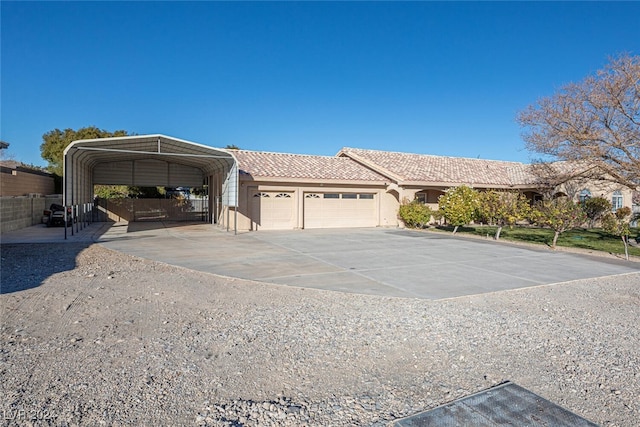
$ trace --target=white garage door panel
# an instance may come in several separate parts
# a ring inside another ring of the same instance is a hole
[[[368,196],[357,195],[356,198],[346,198],[344,194],[340,194],[340,198],[326,198],[325,194],[319,193],[306,193],[304,200],[304,228],[334,228],[357,227],[373,227],[377,225],[376,205],[375,198],[363,198]],[[346,197],[355,197],[352,195],[347,195]]]
[[[295,226],[294,194],[291,192],[264,192],[253,191],[251,195],[251,217],[257,229],[293,229]]]

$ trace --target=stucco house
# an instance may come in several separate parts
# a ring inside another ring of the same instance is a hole
[[[334,156],[309,155],[216,148],[159,134],[150,134],[73,141],[64,151],[64,205],[82,205],[84,210],[95,204],[95,185],[153,186],[197,188],[202,191],[197,210],[192,204],[188,210],[168,198],[163,205],[156,200],[130,198],[120,207],[126,207],[126,212],[111,212],[109,205],[103,208],[128,221],[167,219],[178,220],[198,218],[236,230],[333,228],[340,227],[395,227],[399,225],[397,213],[402,201],[419,200],[436,208],[439,197],[446,189],[464,184],[479,190],[508,189],[521,191],[531,200],[542,197],[541,190],[546,184],[556,194],[561,193],[576,199],[597,196],[607,197],[615,207],[632,205],[632,194],[630,190],[607,182],[591,173],[589,177],[552,185],[542,180],[536,167],[524,163],[351,148],[345,147]],[[558,162],[553,165],[550,182],[568,172],[581,171],[572,164]]]
[[[531,201],[541,196],[540,180],[529,164],[514,162],[417,154],[352,148],[345,147],[334,156],[323,156],[262,152],[243,150],[230,150],[239,163],[239,183],[237,215],[225,215],[231,221],[237,218],[237,230],[355,227],[394,227],[399,225],[397,214],[401,201],[417,199],[433,207],[437,207],[438,197],[448,188],[464,184],[479,190],[506,189],[522,191]],[[605,181],[580,179],[555,187],[555,193],[568,195],[575,199],[599,196],[609,199],[615,207],[632,205],[632,190]]]

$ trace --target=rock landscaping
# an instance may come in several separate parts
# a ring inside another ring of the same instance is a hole
[[[509,380],[593,422],[605,426],[634,426],[640,417],[640,274],[630,274],[436,301],[359,295],[265,284],[207,274],[129,256],[97,245],[60,245],[19,244],[2,246],[0,357],[0,385],[2,425],[107,426],[388,426],[395,420],[420,412]]]

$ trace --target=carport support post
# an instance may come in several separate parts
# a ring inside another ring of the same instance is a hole
[[[68,195],[67,182],[70,171],[67,165],[67,153],[64,153],[63,156],[63,198],[62,203],[64,210],[64,239],[67,240],[67,197]]]

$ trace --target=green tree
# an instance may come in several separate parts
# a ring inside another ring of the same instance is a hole
[[[558,237],[561,233],[579,226],[584,223],[586,216],[584,211],[580,205],[575,203],[570,199],[566,197],[560,197],[555,199],[539,201],[534,207],[531,214],[531,219],[534,224],[544,227],[550,228],[555,232],[551,247],[555,249]]]
[[[129,135],[128,131],[118,130],[111,132],[100,129],[94,126],[91,126],[75,130],[68,128],[64,130],[56,129],[49,131],[43,135],[43,142],[40,146],[41,154],[42,158],[48,162],[48,168],[50,172],[59,176],[63,176],[63,153],[65,148],[73,141],[84,139],[94,139]]]
[[[154,186],[152,187],[134,186],[130,186],[132,187],[127,187],[128,191],[128,198],[147,199],[153,199],[164,198],[166,191],[163,187],[158,187]]]
[[[406,199],[404,199],[402,204],[399,209],[398,215],[403,222],[409,227],[414,228],[423,228],[430,222],[433,212],[428,206],[416,200],[410,202]]]
[[[585,212],[586,216],[589,221],[589,228],[594,228],[596,223],[602,219],[607,212],[611,212],[612,206],[610,202],[606,199],[602,197],[594,197],[586,199],[582,205]]]
[[[94,195],[101,199],[106,199],[127,198],[129,195],[129,187],[122,185],[94,185]]]
[[[491,225],[498,225],[494,239],[499,240],[503,226],[514,226],[516,222],[528,218],[530,211],[530,207],[529,200],[522,193],[511,191],[498,191],[493,190],[478,193],[478,218]]]
[[[603,229],[609,233],[620,237],[624,245],[626,261],[629,260],[628,247],[628,240],[630,232],[630,228],[629,219],[630,221],[632,210],[628,207],[624,207],[617,209],[615,213],[610,212],[602,218]]]
[[[446,190],[444,194],[439,197],[439,208],[447,222],[454,226],[453,235],[457,232],[459,226],[468,224],[475,219],[478,206],[478,192],[468,186],[462,185],[457,187],[453,187]]]

